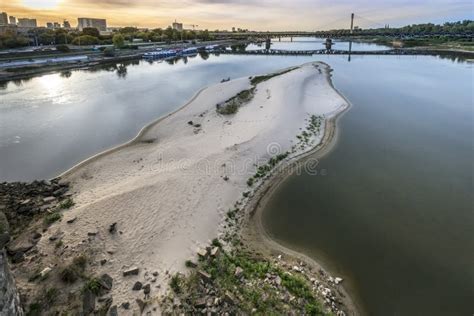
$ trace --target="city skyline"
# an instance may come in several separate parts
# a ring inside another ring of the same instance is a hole
[[[378,5],[366,0],[346,1],[348,0],[332,1],[326,0],[320,1],[300,0],[296,1],[218,0],[186,0],[172,1],[138,0],[134,1],[124,0],[12,0],[0,9],[17,18],[36,18],[39,26],[45,26],[47,22],[61,22],[65,20],[73,21],[72,26],[75,27],[79,17],[87,16],[92,18],[107,19],[108,26],[131,26],[155,28],[168,26],[176,19],[184,24],[184,28],[192,28],[191,25],[198,25],[202,29],[231,29],[235,27],[257,30],[322,30],[348,27],[350,13],[353,12],[366,18],[357,20],[355,24],[363,28],[372,27],[381,27],[386,24],[394,26],[428,22],[441,23],[448,21],[460,20],[472,18],[472,5],[470,1],[424,0],[409,1],[401,0],[390,0]]]

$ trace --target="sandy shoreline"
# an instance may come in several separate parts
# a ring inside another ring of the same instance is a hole
[[[305,161],[312,158],[320,159],[328,154],[337,144],[338,132],[337,122],[351,106],[350,102],[346,99],[348,106],[333,117],[327,120],[323,138],[317,146],[310,150],[290,160],[284,167],[277,170],[268,181],[258,188],[253,197],[246,206],[245,212],[248,216],[243,235],[246,242],[252,248],[257,250],[270,259],[280,256],[285,256],[284,260],[297,263],[302,262],[310,266],[313,272],[323,270],[328,275],[332,275],[318,261],[302,253],[287,247],[275,240],[268,234],[263,225],[262,218],[263,209],[274,193],[285,180],[291,175],[294,170],[302,170],[297,167],[304,165]],[[344,305],[348,310],[349,315],[362,315],[362,308],[348,293],[344,286],[338,288]],[[332,82],[328,73],[328,79],[332,87]],[[341,94],[344,99],[346,98]]]
[[[208,244],[212,238],[223,235],[227,229],[223,225],[226,212],[242,197],[242,193],[254,189],[259,183],[250,189],[247,182],[258,166],[280,153],[288,152],[297,145],[296,137],[307,125],[311,114],[326,117],[322,123],[323,135],[315,134],[308,142],[305,149],[292,151],[289,159],[298,160],[315,146],[333,130],[330,119],[348,107],[348,102],[331,86],[329,65],[321,63],[310,63],[258,84],[254,97],[249,103],[242,106],[235,115],[226,116],[216,113],[216,105],[251,87],[250,78],[242,78],[203,89],[181,108],[147,125],[133,140],[87,159],[62,174],[61,178],[71,183],[76,206],[65,214],[65,220],[51,227],[49,234],[62,234],[64,243],[70,246],[63,257],[71,256],[86,246],[93,249],[96,258],[106,260],[106,264],[93,266],[94,273],[108,273],[115,279],[112,294],[118,304],[137,295],[130,290],[136,280],[153,283],[152,296],[158,299],[165,292],[171,273],[185,272],[184,261],[195,256],[197,250]],[[122,271],[135,266],[140,268],[139,276],[123,277]],[[49,253],[51,246],[44,237],[38,245],[42,252]],[[110,236],[107,231],[111,223],[117,223],[118,235]],[[78,218],[73,224],[67,224],[67,218]],[[152,272],[158,273],[153,282]]]

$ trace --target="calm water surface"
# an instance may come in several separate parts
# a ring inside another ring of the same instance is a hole
[[[472,191],[473,159],[472,127],[473,123],[473,70],[471,64],[431,57],[355,56],[349,64],[345,56],[317,56],[334,68],[334,83],[354,105],[341,119],[338,145],[321,162],[321,167],[327,170],[327,176],[292,176],[282,185],[264,210],[265,227],[274,238],[323,262],[334,274],[344,276],[346,285],[371,315],[471,315],[474,310],[471,300],[474,296]],[[91,71],[82,70],[36,77],[26,81],[11,82],[0,87],[0,180],[27,180],[52,177],[91,155],[131,139],[147,123],[179,107],[199,89],[228,77],[234,78],[268,72],[314,60],[310,57],[224,56],[200,56],[173,64],[141,62]]]
[[[354,60],[350,64],[330,63],[334,68],[334,83],[354,105],[340,120],[340,137],[334,150],[321,160],[320,167],[328,173],[324,176],[293,175],[277,190],[264,210],[264,224],[269,234],[282,243],[317,258],[336,275],[343,275],[352,293],[358,293],[359,300],[369,315],[471,315],[474,311],[474,271],[473,156],[473,64],[457,63],[432,57],[414,58],[384,58]]]

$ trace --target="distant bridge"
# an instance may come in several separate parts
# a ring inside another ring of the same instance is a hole
[[[217,51],[214,53],[237,55],[261,55],[298,56],[327,55],[393,55],[408,55],[406,56],[415,55],[446,55],[454,53],[444,50],[418,49],[400,49],[378,50],[371,50],[367,51],[359,50],[354,51],[350,50],[329,50],[325,49],[313,50],[295,50],[261,49],[259,50],[223,50]],[[471,52],[456,52],[460,55],[464,55],[472,57],[473,53]]]

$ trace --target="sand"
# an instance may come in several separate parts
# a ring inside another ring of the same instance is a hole
[[[259,84],[253,99],[233,115],[221,115],[216,112],[216,104],[226,100],[251,86],[249,78],[242,78],[211,86],[201,91],[179,110],[146,127],[133,141],[91,158],[62,175],[62,179],[71,183],[76,206],[63,215],[65,220],[53,225],[49,232],[62,231],[64,235],[62,240],[71,250],[80,249],[82,244],[92,244],[100,258],[108,259],[105,265],[94,264],[93,269],[96,274],[109,273],[114,280],[112,295],[116,305],[128,300],[135,309],[133,298],[141,297],[143,293],[130,290],[136,281],[149,282],[152,278],[152,272],[158,272],[158,278],[152,285],[152,297],[165,292],[171,274],[185,271],[184,260],[195,258],[196,251],[224,232],[223,224],[226,213],[248,188],[246,181],[256,171],[256,165],[263,163],[276,154],[289,150],[297,141],[296,137],[307,124],[310,115],[322,115],[328,120],[347,107],[347,103],[332,87],[329,79],[329,66],[322,63],[309,63]],[[122,277],[122,271],[135,266],[140,268],[139,276]],[[116,222],[119,233],[112,235],[108,232],[109,225]],[[46,237],[37,246],[46,248],[50,246]],[[315,145],[320,143],[324,132],[313,141]],[[67,224],[66,219],[76,217],[74,224]]]

